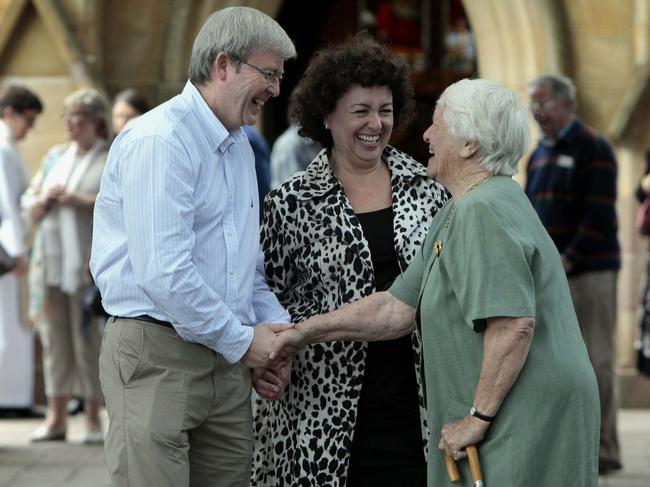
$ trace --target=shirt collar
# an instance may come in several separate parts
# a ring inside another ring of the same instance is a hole
[[[213,152],[218,151],[222,155],[229,151],[230,147],[234,144],[243,142],[245,137],[242,131],[241,127],[231,132],[230,133],[210,108],[198,90],[190,80],[188,80],[181,94],[181,95],[192,107],[199,118],[205,135]]]
[[[579,118],[574,114],[569,121],[559,132],[557,137],[554,142],[549,141],[545,136],[542,140],[542,143],[548,147],[552,147],[558,143],[561,139],[566,138],[569,133],[576,124]]]
[[[309,199],[322,197],[339,186],[339,182],[334,173],[329,162],[326,149],[322,149],[311,164],[306,168],[303,179],[302,192],[300,196],[301,199]],[[391,146],[386,146],[382,154],[387,163],[391,173],[391,181],[395,178],[402,179],[412,179],[427,176],[427,168],[420,164],[412,164],[408,165],[399,163],[399,156],[401,153]]]
[[[9,127],[4,121],[0,119],[0,139],[2,139],[6,140],[11,144],[15,143],[15,140],[14,135],[12,131]]]

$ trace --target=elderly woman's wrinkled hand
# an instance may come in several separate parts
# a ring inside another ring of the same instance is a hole
[[[65,206],[81,206],[82,200],[77,193],[73,192],[65,192],[57,198],[58,203]]]
[[[62,185],[54,185],[47,190],[41,197],[41,201],[46,204],[50,204],[58,199],[62,195],[65,193],[65,187]]]
[[[289,357],[299,350],[304,348],[307,344],[307,338],[301,329],[296,326],[295,327],[280,333],[273,344],[269,358],[273,360],[283,357]]]
[[[263,324],[253,327],[253,339],[248,349],[240,360],[251,369],[262,368],[269,368],[280,360],[273,360],[270,356],[271,351],[274,349],[272,345],[278,338],[277,334],[285,330],[289,329],[294,325],[285,323],[277,324]]]
[[[441,439],[438,446],[439,450],[443,450],[455,460],[464,459],[467,455],[465,447],[478,444],[484,437],[489,425],[489,423],[475,417],[468,416],[456,422],[444,425],[441,431]]]

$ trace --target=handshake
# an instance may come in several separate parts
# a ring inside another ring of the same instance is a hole
[[[307,345],[306,335],[292,324],[272,324],[270,325],[259,325],[253,328],[254,332],[253,340],[248,350],[242,358],[242,362],[252,369],[252,380],[254,388],[261,397],[268,400],[276,400],[281,397],[286,386],[290,382],[291,368],[291,357],[294,353]]]

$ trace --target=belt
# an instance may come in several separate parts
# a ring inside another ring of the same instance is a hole
[[[140,315],[133,317],[115,317],[122,319],[129,319],[133,320],[144,321],[173,329],[173,325],[169,322],[156,319],[147,315]]]

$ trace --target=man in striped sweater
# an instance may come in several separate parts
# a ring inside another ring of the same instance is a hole
[[[617,218],[615,206],[617,165],[612,149],[603,136],[584,124],[576,115],[576,91],[571,79],[556,75],[543,75],[529,83],[530,108],[543,136],[528,162],[526,192],[545,227],[558,248],[569,282],[575,309],[582,332],[599,385],[601,408],[601,429],[599,467],[601,475],[621,468],[617,435],[614,357],[614,333],[616,318],[616,283],[620,262],[620,248],[617,235]]]

